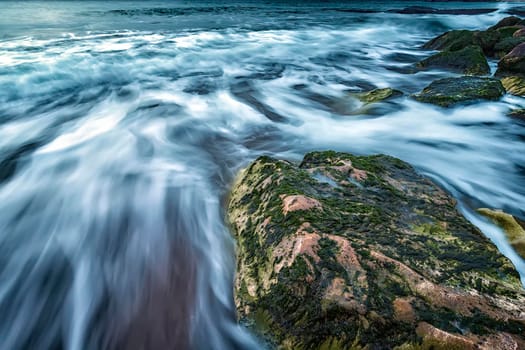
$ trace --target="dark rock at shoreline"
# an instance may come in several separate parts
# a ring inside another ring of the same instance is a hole
[[[397,159],[383,155],[359,156],[328,151],[308,153],[299,165],[262,156],[243,171],[233,188],[228,211],[229,219],[238,243],[238,264],[235,286],[235,299],[240,320],[268,341],[271,348],[288,349],[394,349],[472,349],[480,347],[494,349],[524,348],[525,344],[525,295],[514,267],[481,232],[461,216],[455,208],[455,201],[429,180],[417,174],[411,166]]]
[[[469,103],[481,100],[497,100],[505,94],[505,90],[501,83],[498,79],[465,76],[463,77],[439,79],[433,82],[419,93],[413,96],[417,100],[421,102],[429,103],[445,107],[460,103]]]
[[[459,30],[454,30],[445,33],[435,38],[424,44],[423,48],[427,49],[443,51],[455,51],[460,50],[472,45],[477,45],[481,47],[486,55],[493,55],[493,48],[500,39],[501,41],[501,34],[496,31],[481,31]]]
[[[420,6],[411,6],[401,9],[394,9],[386,11],[391,13],[406,14],[429,14],[464,15],[475,15],[491,13],[497,11],[497,9],[490,9],[486,8],[480,9],[438,9],[430,7]]]
[[[457,30],[453,30],[442,34],[424,44],[422,48],[443,51],[455,51],[460,50],[472,45],[477,45],[481,47],[485,55],[493,57],[502,57],[514,48],[518,44],[525,40],[519,37],[513,37],[514,33],[524,28],[524,21],[516,17],[507,17],[494,26],[485,31]]]
[[[471,45],[462,49],[454,51],[444,51],[433,55],[423,60],[416,65],[420,68],[442,68],[463,73],[467,75],[485,75],[490,73],[490,68],[481,48],[476,45]]]

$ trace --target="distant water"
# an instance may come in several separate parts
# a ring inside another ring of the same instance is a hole
[[[296,160],[309,150],[332,149],[362,154],[385,153],[404,159],[445,187],[458,199],[460,209],[510,258],[525,277],[525,263],[511,249],[500,231],[472,211],[481,206],[499,208],[525,218],[525,124],[505,116],[510,107],[525,106],[524,99],[508,96],[501,101],[442,110],[404,98],[369,109],[359,104],[348,93],[376,87],[394,87],[410,94],[418,91],[434,79],[452,74],[433,70],[410,75],[410,66],[428,54],[417,48],[429,38],[451,28],[486,28],[502,18],[511,5],[495,3],[373,2],[240,2],[151,1],[1,2],[0,12],[0,349],[253,349],[262,347],[244,328],[236,324],[231,285],[235,268],[234,243],[224,222],[224,206],[229,188],[237,171],[261,154]],[[386,11],[416,5],[450,9],[495,8],[495,12],[474,16],[393,14]]]

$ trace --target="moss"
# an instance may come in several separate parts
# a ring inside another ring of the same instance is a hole
[[[443,50],[450,51],[461,50],[467,46],[472,45],[478,43],[474,36],[475,32],[467,30],[454,30],[445,33],[437,37],[426,43],[423,47],[427,49],[438,50]]]
[[[335,259],[339,251],[339,248],[336,242],[328,238],[324,237],[323,237],[319,240],[318,245],[319,243],[319,249],[317,253],[321,259],[321,260],[326,261],[326,260]]]
[[[496,29],[499,34],[500,34],[502,38],[505,38],[512,37],[514,33],[518,30],[522,28],[521,26],[505,26],[497,29]]]
[[[512,44],[521,42],[519,38],[513,38],[513,34],[520,26],[504,26],[502,27],[495,27],[485,31],[454,30],[445,33],[431,40],[424,45],[423,48],[442,51],[447,51],[451,52],[465,49],[469,46],[473,45],[481,47],[484,54],[488,56],[494,56],[499,57],[513,48]]]
[[[473,44],[462,49],[454,51],[446,51],[440,52],[429,57],[418,63],[418,67],[423,68],[441,68],[453,70],[468,75],[485,75],[489,73],[490,69],[481,47]]]
[[[501,211],[491,210],[486,208],[482,208],[477,210],[481,214],[492,220],[496,224],[502,228],[506,235],[510,243],[517,252],[519,254],[525,259],[525,230],[512,215],[507,214]]]

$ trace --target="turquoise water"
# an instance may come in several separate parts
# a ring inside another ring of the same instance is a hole
[[[455,74],[435,70],[411,74],[410,66],[429,54],[418,48],[431,37],[453,28],[486,28],[505,16],[511,5],[500,3],[357,2],[192,2],[188,1],[140,2],[122,1],[0,2],[0,272],[0,337],[4,349],[119,349],[141,345],[145,348],[250,349],[261,347],[247,331],[236,323],[232,290],[235,265],[233,241],[224,222],[224,202],[236,172],[258,156],[265,154],[297,161],[309,150],[332,149],[363,154],[386,153],[407,161],[442,185],[458,199],[458,208],[490,238],[525,277],[525,263],[510,247],[501,232],[473,211],[480,206],[495,207],[524,218],[525,184],[524,123],[506,116],[509,109],[525,105],[522,98],[506,96],[501,101],[444,109],[418,103],[407,97],[368,110],[347,94],[376,87],[394,87],[411,95],[434,79]],[[385,12],[414,5],[453,9],[494,8],[494,12],[477,15],[398,14]]]

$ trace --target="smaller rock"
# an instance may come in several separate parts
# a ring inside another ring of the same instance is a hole
[[[479,100],[497,100],[504,95],[505,90],[500,81],[496,79],[466,76],[462,77],[440,79],[433,82],[419,93],[412,97],[421,102],[430,103],[444,107],[448,107],[458,103],[467,103]]]
[[[507,115],[510,117],[518,119],[523,120],[525,121],[525,109],[521,108],[519,109],[513,109],[508,112]]]
[[[477,211],[488,218],[503,229],[511,245],[516,251],[519,255],[525,258],[525,232],[524,223],[520,224],[517,218],[511,215],[498,210],[493,210],[485,208],[482,208]]]
[[[463,49],[454,51],[444,51],[433,55],[423,60],[417,64],[418,67],[423,68],[441,68],[453,70],[468,75],[485,75],[490,73],[490,68],[481,48],[476,45],[470,45]]]
[[[517,25],[513,26],[509,26],[503,27],[497,29],[497,32],[501,34],[502,38],[509,37],[513,36],[514,33],[519,30],[524,28],[524,26],[522,25]]]
[[[442,50],[453,51],[462,49],[470,45],[476,44],[473,31],[465,30],[454,30],[445,33],[435,38],[424,44],[423,48],[427,49],[436,50]]]
[[[519,24],[523,24],[523,22],[521,18],[514,16],[510,16],[501,20],[495,25],[487,29],[490,30],[496,30],[503,27],[514,26]]]
[[[402,96],[403,94],[401,91],[390,88],[383,88],[379,89],[375,89],[367,92],[358,93],[354,96],[362,102],[367,104],[379,102],[398,97]]]
[[[525,37],[525,28],[520,28],[522,29],[519,29],[513,33],[513,37]]]
[[[442,51],[454,51],[463,49],[471,45],[477,45],[481,47],[484,53],[489,56],[494,56],[494,46],[504,38],[501,33],[495,30],[480,31],[460,30],[454,30],[445,33],[435,38],[424,44],[423,48]]]
[[[504,76],[520,74],[521,75],[525,75],[525,42],[517,46],[500,60],[498,64],[498,69],[496,73],[497,76]]]
[[[492,56],[499,58],[501,58],[508,54],[511,51],[518,45],[524,42],[525,41],[525,37],[516,37],[510,36],[505,38],[504,38],[499,41],[494,45],[493,52]]]
[[[513,95],[525,97],[525,78],[520,77],[516,76],[509,76],[501,79],[502,84],[507,92]]]

